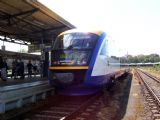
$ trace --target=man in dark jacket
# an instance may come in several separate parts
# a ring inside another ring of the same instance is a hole
[[[19,70],[20,78],[23,79],[24,79],[24,63],[20,58],[19,66]]]
[[[33,66],[30,60],[29,61],[27,65],[28,71],[28,77],[31,77],[32,73],[32,68]]]

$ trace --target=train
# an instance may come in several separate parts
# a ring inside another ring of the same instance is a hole
[[[60,92],[60,93],[70,95],[85,95],[92,94],[98,91],[102,88],[111,86],[115,81],[115,77],[117,72],[120,70],[120,60],[116,57],[118,49],[115,45],[115,41],[109,39],[109,38],[106,32],[102,31],[87,31],[75,29],[71,29],[73,30],[68,30],[59,34],[56,39],[50,51],[49,52],[49,61],[48,78],[51,85],[57,88]]]

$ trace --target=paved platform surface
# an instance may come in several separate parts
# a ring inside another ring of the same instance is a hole
[[[0,80],[0,87],[8,86],[21,84],[26,83],[28,83],[40,81],[47,81],[47,78],[42,78],[38,76],[36,76],[34,77],[29,78],[27,77],[24,79],[18,79],[20,78],[16,79],[8,78],[7,81],[4,81]]]
[[[7,111],[19,108],[25,105],[26,104],[34,103],[40,100],[44,99],[50,94],[54,93],[54,88],[51,86],[50,86],[48,81],[47,78],[43,78],[36,76],[36,77],[21,79],[9,79],[6,81],[4,81],[0,80],[0,114],[3,113],[5,113]]]
[[[127,107],[126,113],[123,118],[123,120],[149,120],[147,119],[149,115],[150,117],[150,115],[146,107],[145,101],[144,97],[142,93],[140,82],[136,77],[136,75],[135,77],[133,73],[133,77],[132,80],[130,93]]]

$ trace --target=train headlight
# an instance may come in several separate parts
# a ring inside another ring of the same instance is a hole
[[[87,62],[88,61],[84,60],[83,59],[82,64],[87,64]]]

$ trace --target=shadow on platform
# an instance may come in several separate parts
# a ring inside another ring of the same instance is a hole
[[[120,106],[118,112],[120,114],[117,114],[116,119],[119,120],[117,119],[122,120],[124,116],[126,113],[129,99],[131,87],[132,79],[132,75],[130,72],[126,78],[126,80],[127,80],[123,89],[123,95],[119,98],[120,102]]]
[[[117,81],[113,88],[111,88],[108,92],[104,92],[104,93],[102,101],[102,107],[101,111],[102,115],[101,113],[102,116],[101,116],[99,116],[100,120],[103,115],[103,117],[104,117],[108,120],[119,120],[123,119],[124,116],[126,112],[129,99],[130,92],[132,79],[132,75],[133,74],[129,73],[117,79]]]

